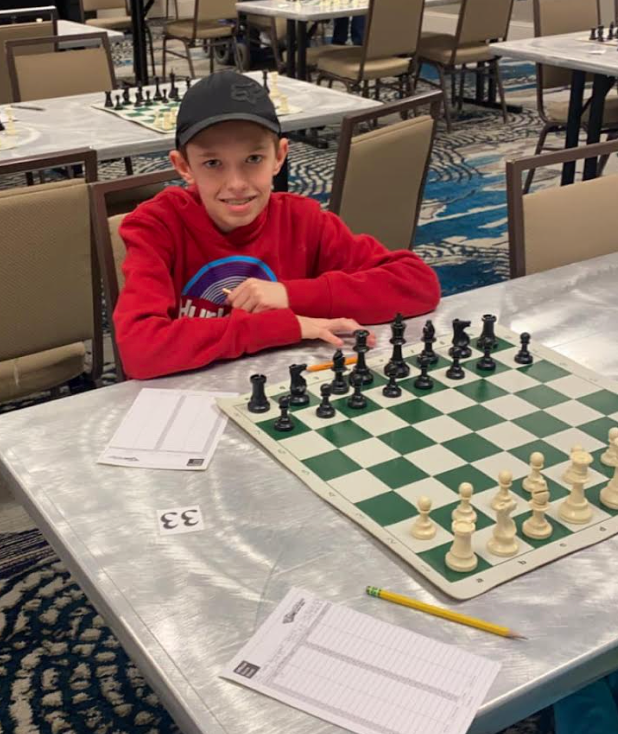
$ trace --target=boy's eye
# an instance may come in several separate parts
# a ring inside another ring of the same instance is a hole
[[[263,156],[259,154],[253,154],[248,157],[247,161],[250,163],[258,163],[262,162],[263,158]]]
[[[204,161],[203,165],[207,168],[214,168],[219,166],[220,165],[220,161],[216,159],[210,159],[205,161]]]

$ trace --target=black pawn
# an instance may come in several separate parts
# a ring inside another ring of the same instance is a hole
[[[114,107],[114,109],[118,111],[123,109],[123,107],[120,95],[116,95],[116,103]]]
[[[345,363],[345,358],[341,350],[338,348],[333,357],[333,365],[332,369],[335,375],[333,380],[330,385],[332,393],[339,395],[346,394],[349,390],[349,386],[343,375],[347,370]]]
[[[276,431],[283,432],[288,432],[294,430],[294,423],[289,414],[289,396],[282,396],[279,400],[280,416],[274,421],[273,427]]]
[[[252,394],[248,404],[248,410],[253,413],[262,413],[267,412],[270,408],[270,404],[266,397],[265,391],[266,377],[260,374],[255,374],[250,377],[250,381],[252,386]]]
[[[191,79],[190,77],[186,77],[185,79],[186,87],[186,91],[188,91],[191,87]]]
[[[150,90],[146,90],[146,96],[145,105],[147,106],[151,106],[153,103],[153,99],[152,101],[150,94],[151,96]]]
[[[596,39],[596,28],[594,27],[592,27],[590,33],[589,40],[591,41],[595,41]]]
[[[477,362],[477,369],[484,371],[494,371],[496,367],[496,363],[491,356],[491,351],[492,349],[490,341],[486,341],[483,347],[484,356]]]
[[[305,378],[302,376],[302,372],[306,370],[307,366],[306,364],[299,364],[301,365],[292,364],[289,368],[291,381],[290,388],[290,404],[295,407],[299,407],[307,405],[310,400],[309,396],[306,391],[307,385]]]
[[[414,382],[414,387],[421,390],[428,390],[432,388],[434,384],[432,379],[428,374],[429,361],[425,358],[423,358],[419,360],[420,362],[421,373]]]
[[[262,72],[263,78],[263,86],[266,92],[268,93],[270,92],[268,84],[268,70],[264,69]]]
[[[460,348],[454,347],[451,351],[453,360],[451,365],[446,372],[446,377],[453,380],[459,380],[464,378],[465,374],[464,370],[460,364],[460,360],[462,356]]]
[[[160,87],[160,81],[159,76],[155,77],[155,94],[154,92],[153,100],[157,102],[162,100],[162,97]]]
[[[401,314],[397,313],[394,321],[391,325],[392,336],[390,342],[393,346],[391,358],[385,367],[384,371],[387,376],[389,376],[391,369],[395,369],[397,378],[403,378],[408,376],[410,372],[410,367],[403,358],[402,348],[406,341],[404,336],[406,325]]]
[[[133,104],[134,108],[141,108],[143,105],[143,96],[139,90],[136,94],[135,99]]]
[[[105,105],[104,103],[105,108],[112,108],[113,106],[112,93],[111,91],[107,91],[106,93],[105,91]]]
[[[613,21],[609,24],[607,40],[614,40],[615,35],[614,34],[615,29],[615,25]]]
[[[126,105],[130,105],[131,102],[130,91],[129,87],[125,87],[122,94],[123,102]]]
[[[365,397],[362,393],[362,381],[358,375],[351,373],[350,378],[353,385],[354,391],[347,401],[347,405],[352,409],[359,410],[366,408],[367,404],[367,401]]]
[[[320,391],[321,393],[321,403],[316,409],[316,415],[321,418],[326,418],[326,419],[334,417],[336,411],[330,402],[331,388],[329,384],[326,383],[321,385]]]
[[[520,344],[521,344],[519,352],[515,355],[514,360],[516,363],[524,365],[528,365],[533,363],[533,357],[530,353],[528,349],[531,337],[529,333],[524,332],[520,336]]]
[[[483,327],[482,332],[477,341],[477,348],[483,350],[486,342],[489,342],[490,346],[490,350],[497,346],[497,340],[494,333],[495,325],[497,319],[495,315],[485,314],[482,318]]]
[[[402,395],[402,391],[401,387],[397,384],[396,380],[397,374],[395,368],[391,368],[388,373],[389,380],[387,384],[383,388],[382,393],[385,397],[392,398],[397,398]]]
[[[162,94],[161,100],[162,104],[167,105],[169,102],[169,100],[167,96],[167,92],[164,87]]]
[[[140,84],[138,84],[136,94],[136,102],[139,98],[140,103],[143,103],[144,99],[143,90],[143,86]]]
[[[422,359],[426,359],[428,364],[435,364],[438,360],[438,356],[434,351],[433,344],[436,340],[435,333],[435,328],[431,320],[427,320],[423,328],[422,335],[422,339],[424,346],[422,352],[417,357],[417,362],[420,366]]]
[[[366,330],[358,330],[354,332],[355,342],[353,349],[358,354],[357,362],[350,376],[351,381],[353,376],[359,376],[364,386],[373,383],[374,379],[373,375],[367,366],[365,356],[369,348],[367,344],[367,339],[370,333]]]

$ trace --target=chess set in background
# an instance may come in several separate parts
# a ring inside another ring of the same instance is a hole
[[[591,28],[589,37],[580,39],[580,40],[584,41],[606,43],[610,45],[618,46],[618,24],[612,21],[610,23],[606,33],[604,26],[601,25]]]
[[[17,125],[13,106],[7,105],[4,109],[0,110],[0,151],[11,149],[24,145],[31,142],[38,137],[38,133],[31,128],[21,125]],[[24,104],[23,109],[29,109]]]
[[[266,388],[266,376],[252,376],[253,394],[218,401],[223,410],[309,487],[387,545],[442,590],[457,599],[471,598],[526,572],[618,533],[618,385],[593,373],[521,335],[495,325],[495,317],[487,315],[471,340],[468,321],[454,320],[452,337],[436,338],[431,321],[425,325],[423,343],[405,347],[404,325],[399,318],[392,325],[393,354],[366,360],[367,332],[357,332],[357,362],[347,378],[344,354],[336,352],[331,366],[335,377],[323,372],[303,376],[305,365],[290,366],[291,385],[279,384]]]

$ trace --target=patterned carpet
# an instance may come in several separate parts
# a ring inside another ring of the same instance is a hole
[[[0,734],[172,734],[179,731],[109,629],[23,511],[14,503],[0,501]],[[522,113],[512,114],[506,126],[497,111],[467,107],[449,136],[442,125],[437,136],[415,245],[417,252],[436,268],[446,295],[506,279],[508,270],[504,159],[531,151],[538,133],[539,120],[529,102],[533,85],[530,66],[505,63],[503,67],[510,100],[527,103]],[[295,142],[290,149],[291,189],[327,203],[336,153],[336,128],[322,132],[330,144],[326,152]],[[553,734],[551,711],[547,710],[508,729],[508,734]],[[115,63],[120,77],[130,70],[130,41],[114,46]],[[136,170],[153,170],[166,166],[166,158],[154,155],[136,158]],[[0,413],[50,399],[46,393],[27,400],[0,406]],[[101,168],[102,179],[124,175],[119,163],[106,163]],[[106,364],[105,383],[114,381],[113,363]],[[78,380],[71,387],[72,393],[88,389],[88,385]],[[207,61],[197,58],[197,69],[204,68]],[[179,63],[177,73],[185,71]]]

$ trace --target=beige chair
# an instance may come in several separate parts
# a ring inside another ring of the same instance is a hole
[[[362,87],[363,96],[368,96],[370,82],[374,83],[375,97],[379,98],[381,80],[390,77],[398,77],[400,97],[409,92],[411,75],[421,29],[424,4],[424,0],[370,0],[363,45],[359,46],[344,46],[320,54],[317,64],[318,72],[318,84],[324,79],[339,81],[345,85],[348,91],[357,91]]]
[[[618,242],[612,215],[618,188],[618,175],[610,175],[583,181],[566,186],[554,186],[523,195],[522,174],[528,170],[608,155],[618,152],[618,140],[507,161],[506,168],[511,278],[543,271],[618,251]]]
[[[26,187],[12,188],[0,191],[0,220],[2,224],[2,246],[0,250],[0,313],[0,402],[20,398],[38,391],[57,388],[88,370],[85,341],[92,341],[92,359],[89,375],[96,384],[101,375],[103,360],[101,318],[100,277],[93,248],[87,181],[96,180],[96,153],[86,148],[57,156],[32,158],[16,163],[0,163],[0,175],[83,164],[87,179],[74,179]]]
[[[428,33],[422,35],[419,46],[417,71],[414,89],[421,73],[421,66],[424,62],[436,68],[440,81],[439,86],[427,79],[422,79],[427,83],[442,88],[445,117],[448,131],[452,131],[451,112],[449,104],[446,77],[460,75],[459,108],[461,109],[465,76],[469,64],[476,64],[476,68],[471,70],[478,75],[488,73],[494,79],[499,93],[504,122],[508,121],[504,92],[498,62],[498,58],[490,48],[490,42],[506,39],[512,11],[513,0],[462,0],[455,35]]]
[[[135,208],[138,204],[155,196],[166,184],[179,178],[174,168],[158,172],[133,176],[109,182],[94,183],[91,187],[91,202],[95,241],[99,260],[101,264],[103,283],[116,366],[116,378],[118,382],[124,379],[124,373],[116,342],[112,315],[117,303],[119,293],[124,283],[122,265],[126,252],[124,243],[119,234],[119,228],[124,216]]]
[[[583,37],[587,37],[590,28],[598,26],[601,21],[600,9],[598,0],[534,0],[534,36],[547,36],[582,31]],[[565,132],[567,125],[569,101],[565,94],[560,100],[547,101],[545,93],[549,90],[564,89],[569,87],[571,83],[572,71],[565,68],[536,64],[537,84],[537,108],[543,124],[535,150],[535,156],[545,150],[557,149],[544,144],[549,133]],[[608,96],[605,102],[602,132],[607,133],[618,131],[618,96]],[[524,188],[524,194],[528,191],[533,181],[534,168],[528,172]],[[589,110],[587,105],[582,120],[585,128],[588,117]]]
[[[442,101],[441,92],[431,92],[345,117],[343,122],[329,208],[343,219],[353,232],[373,235],[390,250],[412,248],[433,142],[436,124]],[[395,114],[407,115],[411,112],[418,116],[353,136],[355,127],[360,123],[374,124],[384,117]],[[418,115],[419,108],[429,107],[429,114]]]
[[[34,13],[32,9],[5,11],[0,11],[0,57],[3,61],[0,65],[0,104],[6,104],[14,101],[11,90],[8,67],[4,61],[6,57],[5,42],[10,41],[31,38],[56,36],[57,32],[57,12],[55,8],[40,8]],[[22,48],[19,52],[24,53],[33,52],[27,48]],[[11,19],[10,23],[3,23],[7,16]],[[54,47],[48,46],[47,51]]]
[[[282,41],[286,38],[287,28],[286,20],[282,18],[269,17],[256,15],[247,15],[246,19],[248,27],[248,36],[250,41],[251,28],[254,28],[258,34],[265,33],[268,37],[278,71],[283,72],[285,65],[285,59],[281,52],[281,47]],[[248,46],[250,49],[250,42]]]
[[[195,71],[189,50],[199,42],[208,47],[210,62],[210,73],[214,72],[214,46],[231,44],[236,66],[240,69],[236,36],[237,24],[237,15],[235,5],[235,0],[195,0],[194,18],[176,20],[166,24],[163,33],[162,68],[162,76],[166,76],[166,54],[170,54],[187,59],[191,75],[195,78]],[[182,42],[185,48],[186,55],[167,49],[167,44],[172,40]]]

